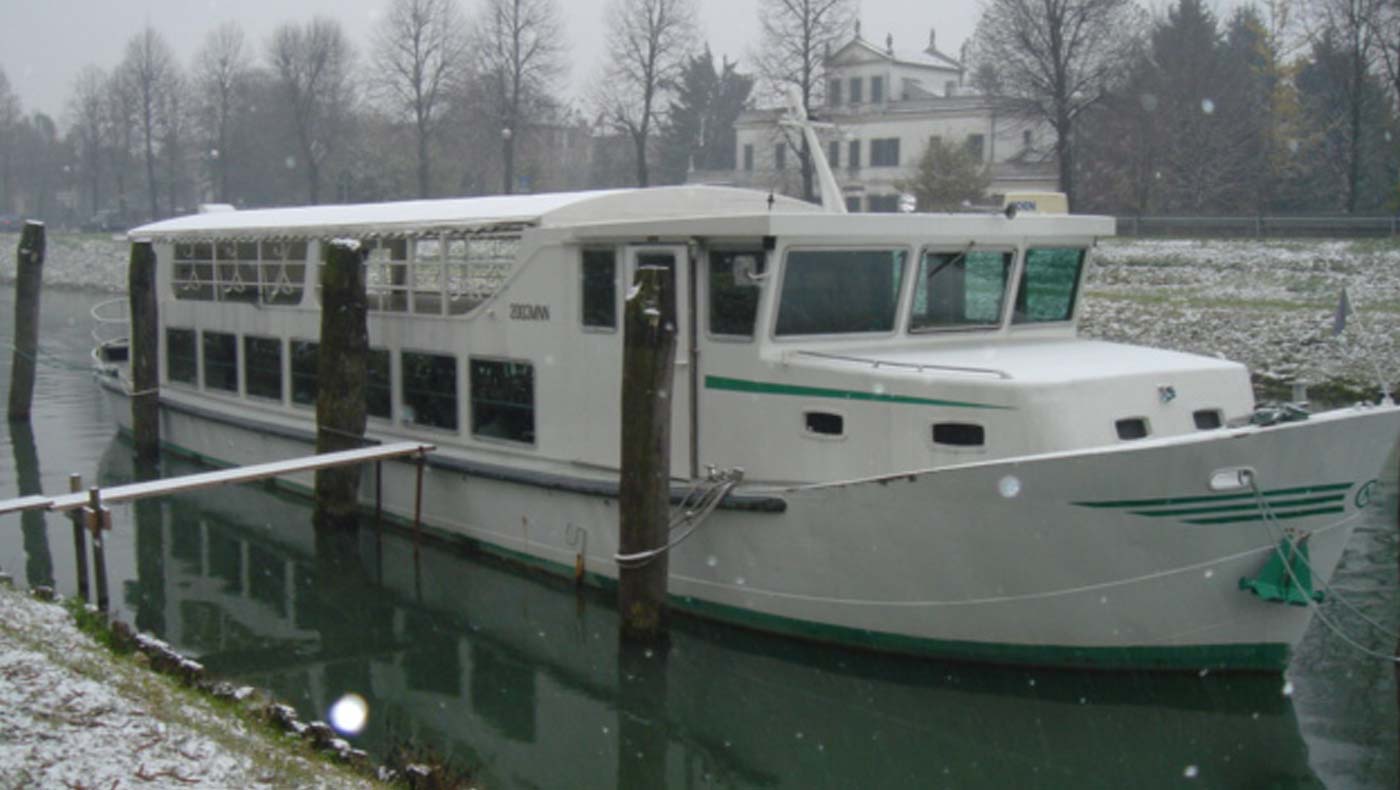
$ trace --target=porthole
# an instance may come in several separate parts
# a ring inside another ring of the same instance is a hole
[[[933,440],[935,444],[963,447],[979,447],[985,445],[985,430],[982,425],[976,424],[947,422],[934,424],[932,428]]]
[[[808,433],[826,436],[842,436],[844,432],[844,419],[842,415],[828,412],[809,411],[804,413],[805,428]]]
[[[1145,438],[1149,433],[1148,423],[1144,417],[1122,418],[1115,423],[1118,437],[1122,440],[1133,440]]]
[[[1194,422],[1197,429],[1202,430],[1211,430],[1220,428],[1223,423],[1222,415],[1220,410],[1210,409],[1197,410],[1193,414]]]

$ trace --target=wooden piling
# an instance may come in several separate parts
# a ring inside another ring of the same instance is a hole
[[[317,367],[317,453],[362,448],[366,421],[366,395],[368,347],[366,287],[361,246],[353,240],[335,240],[328,243],[322,277],[321,325]],[[317,470],[315,479],[316,501],[315,521],[318,527],[349,527],[354,525],[360,476],[360,465]]]
[[[77,590],[79,598],[85,602],[90,601],[89,573],[87,551],[82,512],[74,510],[70,515],[72,523]],[[82,491],[82,475],[74,473],[69,475],[69,487],[70,493],[77,493]]]
[[[109,593],[105,559],[105,542],[104,533],[109,527],[110,512],[102,505],[100,489],[95,486],[89,489],[89,503],[84,513],[87,525],[92,534],[94,582],[96,588],[97,608],[104,613],[109,610]]]
[[[129,295],[131,396],[132,422],[135,454],[139,460],[148,462],[158,458],[160,445],[159,404],[158,323],[158,304],[156,296],[156,256],[150,241],[135,241],[131,247],[128,275]]]
[[[46,244],[44,224],[32,221],[26,223],[21,234],[16,256],[17,263],[15,297],[15,325],[8,409],[8,420],[29,420],[36,375],[36,363],[42,272]]]
[[[647,264],[644,256],[626,309],[622,382],[620,515],[619,554],[624,556],[657,551],[646,560],[621,564],[619,568],[618,605],[621,616],[621,638],[632,641],[655,642],[665,638],[668,559],[662,548],[668,539],[670,458],[671,399],[676,341],[676,310],[674,273],[671,268]]]

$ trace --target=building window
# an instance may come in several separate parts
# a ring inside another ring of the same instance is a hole
[[[204,387],[238,393],[237,337],[235,334],[205,331],[202,339],[204,366]]]
[[[745,144],[743,148],[743,169],[746,171],[754,171],[754,148],[752,144]]]
[[[848,159],[847,164],[850,169],[858,169],[861,164],[861,146],[859,140],[850,140],[848,148]]]
[[[868,211],[871,213],[898,213],[898,195],[868,195]]]
[[[830,167],[835,168],[840,166],[840,141],[832,141],[829,143],[828,158],[828,163]]]
[[[402,368],[403,416],[410,424],[456,431],[458,427],[457,369],[455,356],[412,352],[403,352],[401,356]]]
[[[882,76],[875,76],[871,78],[870,87],[870,99],[872,103],[880,103],[884,101],[884,81]]]
[[[975,161],[980,162],[984,161],[985,137],[981,134],[970,134],[966,139],[965,144],[966,150]]]
[[[852,77],[849,81],[849,102],[854,105],[862,103],[863,99],[863,85],[862,78],[858,77]]]
[[[848,212],[853,213],[859,213],[861,210],[861,199],[857,196],[850,196],[845,198],[845,204]]]
[[[945,84],[945,96],[950,97],[954,95],[956,87],[956,83],[952,81],[947,81]]]
[[[281,401],[282,397],[282,344],[280,338],[244,336],[244,363],[247,395]]]
[[[738,274],[745,270],[753,274],[759,273],[764,253],[756,250],[747,251],[711,251],[709,258],[708,298],[709,302],[709,332],[713,335],[750,338],[753,334],[758,304],[759,289],[753,280],[741,281]]]
[[[616,265],[615,250],[605,249],[583,249],[581,258],[582,326],[601,329],[615,330],[617,325],[616,288]]]
[[[534,444],[535,440],[533,366],[526,362],[479,359],[473,358],[470,363],[472,414],[472,434],[483,437],[501,439]]]
[[[1022,132],[1022,144],[1024,148],[1029,149],[1033,146],[1033,139],[1031,130],[1027,129]]]
[[[166,328],[167,376],[169,381],[197,385],[198,366],[195,330]]]
[[[777,143],[774,148],[774,161],[775,169],[782,170],[786,168],[786,145],[783,143]]]
[[[834,78],[829,81],[828,98],[828,106],[840,106],[842,98],[842,80],[838,78]]]
[[[870,148],[870,166],[894,167],[899,165],[899,142],[899,138],[886,138],[882,139],[872,140]]]

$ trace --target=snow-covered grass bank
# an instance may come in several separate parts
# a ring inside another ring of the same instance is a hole
[[[1290,381],[1298,377],[1313,385],[1332,383],[1344,392],[1375,388],[1377,367],[1392,385],[1400,378],[1400,241],[1275,240],[1147,240],[1115,239],[1102,242],[1096,253],[1083,307],[1083,329],[1088,336],[1220,356],[1246,363],[1262,381]],[[117,292],[125,291],[128,246],[122,237],[102,234],[51,234],[44,279],[47,285]],[[1332,338],[1333,318],[1342,288],[1347,287],[1354,312],[1340,338]],[[0,234],[0,255],[12,258],[18,235]],[[13,280],[13,265],[0,265],[0,282]]]
[[[263,786],[295,788],[370,788],[379,786],[335,764],[312,756],[299,739],[280,736],[168,677],[151,672],[136,660],[117,656],[81,631],[63,606],[38,601],[0,585],[0,788],[225,788]]]

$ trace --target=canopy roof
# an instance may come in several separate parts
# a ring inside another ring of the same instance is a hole
[[[788,197],[751,190],[706,186],[671,187],[483,197],[362,204],[308,206],[205,213],[168,219],[134,228],[127,235],[132,239],[267,238],[381,235],[432,230],[482,230],[513,226],[557,227],[628,220],[656,220],[769,213],[775,210],[785,213],[821,212],[821,207]]]

